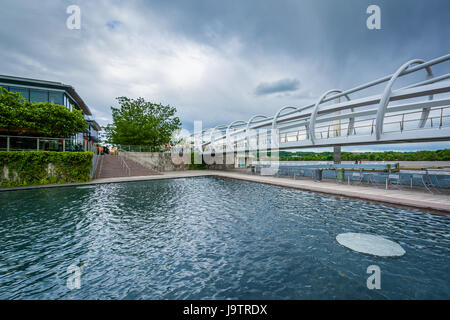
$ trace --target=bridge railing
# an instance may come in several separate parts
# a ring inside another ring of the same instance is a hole
[[[321,139],[326,139],[345,136],[356,135],[373,135],[375,132],[375,118],[370,119],[354,120],[354,125],[350,131],[349,127],[350,121],[341,121],[338,126],[335,124],[329,124],[317,126],[315,132],[317,137]],[[417,130],[418,124],[422,121],[421,117],[422,111],[413,111],[400,114],[389,115],[385,116],[384,128],[385,128],[384,132],[389,133],[396,132],[401,133],[405,131]],[[425,122],[424,127],[426,129],[450,127],[450,106],[430,110],[432,114],[437,113],[437,114],[428,117]],[[280,142],[306,140],[306,129],[293,131],[283,132],[280,138]],[[298,139],[302,137],[304,139]]]
[[[249,141],[258,135],[252,131],[265,129],[269,138],[272,132],[279,132],[279,149],[335,145],[384,143],[428,141],[437,141],[450,139],[449,121],[450,91],[450,72],[435,77],[431,68],[443,67],[444,62],[450,61],[450,54],[426,62],[417,59],[409,61],[403,65],[393,74],[345,91],[333,89],[326,92],[314,104],[302,107],[283,107],[273,117],[255,116],[248,121],[235,121],[229,125],[224,125],[204,130],[201,135],[202,147],[211,146],[241,145],[240,151],[250,150]],[[392,89],[397,78],[413,73],[422,72],[426,71],[427,79],[396,90]],[[379,85],[387,82],[381,94],[355,98],[350,97],[350,95]],[[270,137],[267,142],[271,144]]]
[[[354,121],[350,132],[349,125],[351,121],[342,121],[337,125],[333,123],[317,126],[315,132],[317,139],[328,139],[360,135],[361,136],[374,136],[376,127],[375,118],[363,119]],[[416,131],[421,120],[422,110],[418,111],[405,112],[400,114],[393,114],[385,116],[384,128],[386,133],[401,133],[409,131]],[[436,108],[430,109],[430,115],[426,120],[423,126],[424,129],[438,129],[450,127],[450,106]],[[280,143],[304,141],[308,141],[308,131],[304,126],[296,130],[286,130],[280,133]],[[236,138],[233,144],[237,151],[238,143],[244,143],[248,151],[249,147],[247,139],[257,138],[257,134]],[[220,144],[225,151],[227,146],[225,139],[216,141],[216,149]]]
[[[125,159],[125,157],[121,154],[119,154],[119,158],[121,163],[122,169],[126,171],[128,176],[131,176],[131,170]]]

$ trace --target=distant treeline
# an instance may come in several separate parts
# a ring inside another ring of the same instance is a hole
[[[382,152],[366,152],[360,153],[342,152],[341,157],[341,161],[353,161],[357,160],[366,161],[450,161],[450,149],[443,149],[445,150],[429,151],[405,152],[396,152],[392,151]],[[294,152],[280,151],[280,161],[333,161],[333,152],[323,152],[319,153],[311,152]]]

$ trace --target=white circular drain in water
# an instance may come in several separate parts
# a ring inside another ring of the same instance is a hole
[[[369,254],[377,256],[386,257],[401,256],[405,254],[405,250],[397,243],[380,236],[358,233],[343,233],[336,236],[338,243],[348,248],[358,252],[363,253]]]

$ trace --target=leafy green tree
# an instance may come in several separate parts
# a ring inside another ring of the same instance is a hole
[[[388,152],[370,152],[358,153],[342,152],[342,161],[353,161],[357,160],[366,161],[450,161],[450,149],[443,149],[445,150],[429,151],[405,152],[386,151]],[[322,161],[326,160],[329,161],[333,159],[333,154],[329,152],[316,153],[312,152],[295,152],[295,153],[284,151],[280,151],[280,161]]]
[[[113,120],[113,124],[110,124],[104,128],[107,138],[107,142],[116,145],[140,145],[160,148],[168,144],[171,139],[173,132],[181,128],[181,123],[178,117],[175,116],[176,108],[153,103],[146,101],[142,98],[132,99],[125,97],[117,98],[120,108],[111,107]]]
[[[81,111],[74,108],[71,112],[67,107],[60,105],[48,103],[35,103],[26,101],[20,93],[9,92],[0,86],[0,127],[9,132],[33,134],[50,137],[67,137],[86,130],[88,126]]]

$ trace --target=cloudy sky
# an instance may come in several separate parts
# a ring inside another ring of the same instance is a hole
[[[272,0],[148,0],[110,1],[2,0],[0,15],[0,74],[59,81],[74,86],[93,112],[98,122],[103,126],[111,121],[110,106],[115,106],[117,96],[142,97],[153,102],[174,105],[185,129],[192,130],[194,120],[203,120],[204,128],[236,120],[248,120],[252,114],[272,115],[283,105],[301,106],[311,103],[325,91],[331,88],[346,89],[394,72],[403,63],[413,58],[430,59],[450,53],[450,0]],[[81,30],[71,30],[66,27],[66,7],[75,4],[81,8]],[[371,3],[381,7],[381,30],[368,30],[366,26],[367,8]],[[422,149],[424,145],[414,144],[407,147]],[[450,146],[440,143],[434,147]],[[393,146],[394,150],[406,147]]]

